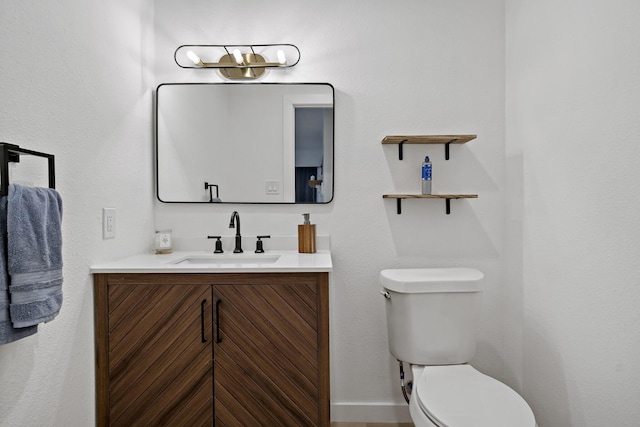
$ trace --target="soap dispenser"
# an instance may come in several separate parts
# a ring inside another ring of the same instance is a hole
[[[298,225],[298,245],[299,253],[316,253],[316,225],[310,223],[310,213],[303,213],[304,223]]]

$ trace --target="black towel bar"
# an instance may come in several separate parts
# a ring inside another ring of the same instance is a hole
[[[49,188],[55,188],[55,156],[50,154],[35,151],[21,148],[17,145],[4,142],[0,142],[0,196],[8,195],[9,179],[9,162],[20,162],[20,154],[31,155],[47,158],[48,162],[48,172]]]

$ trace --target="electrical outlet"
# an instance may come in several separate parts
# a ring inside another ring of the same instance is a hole
[[[266,181],[266,194],[269,195],[279,195],[280,193],[280,185],[279,181]]]
[[[102,220],[103,230],[103,239],[111,239],[115,238],[116,226],[115,213],[115,208],[103,208]]]

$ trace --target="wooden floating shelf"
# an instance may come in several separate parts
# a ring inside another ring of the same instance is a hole
[[[387,136],[382,140],[382,144],[395,144],[399,146],[399,160],[403,160],[403,151],[402,149],[404,144],[445,144],[445,159],[449,161],[449,144],[463,144],[476,138],[478,135],[406,135],[404,136]]]
[[[446,214],[450,214],[450,200],[453,199],[474,198],[478,198],[478,194],[431,194],[427,195],[419,194],[385,194],[381,197],[392,199],[397,199],[397,214],[401,214],[401,199],[446,199]]]
[[[409,144],[441,144],[450,143],[463,144],[477,138],[477,135],[410,135],[406,136],[386,136],[381,143],[386,144],[399,144],[403,142]]]

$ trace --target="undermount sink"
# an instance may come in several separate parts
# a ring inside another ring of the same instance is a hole
[[[281,255],[249,255],[237,254],[235,255],[196,255],[184,257],[171,262],[171,264],[190,265],[196,265],[216,267],[233,267],[251,265],[259,265],[272,264],[278,261]]]

